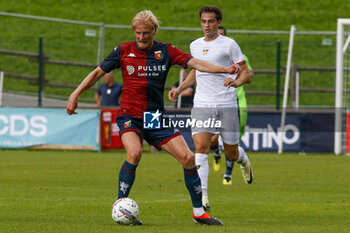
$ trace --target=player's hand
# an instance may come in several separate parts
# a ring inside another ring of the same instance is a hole
[[[73,95],[71,95],[68,100],[66,107],[66,111],[69,115],[76,114],[78,113],[76,112],[75,111],[78,106],[78,101],[77,97],[76,97]]]
[[[242,85],[243,85],[243,84],[240,79],[233,80],[235,79],[231,78],[226,78],[224,84],[225,87],[234,87],[236,88]]]
[[[226,73],[235,74],[239,75],[241,71],[239,64],[235,63],[237,64],[234,64],[228,67],[225,67],[225,71]]]
[[[168,97],[170,101],[175,102],[176,102],[177,98],[179,95],[180,94],[177,88],[173,88],[175,89],[170,90],[168,94]]]

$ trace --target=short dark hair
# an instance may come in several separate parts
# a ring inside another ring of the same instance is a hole
[[[221,21],[223,16],[223,13],[222,12],[218,7],[214,6],[205,6],[200,9],[199,15],[201,18],[201,16],[204,12],[207,13],[215,13],[217,21]]]
[[[225,27],[220,25],[218,28],[219,29],[223,30],[224,32],[225,37],[227,33],[227,31]]]

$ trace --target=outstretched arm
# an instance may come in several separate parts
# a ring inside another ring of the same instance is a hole
[[[195,79],[195,71],[193,68],[191,71],[183,82],[179,86],[179,87],[173,89],[168,93],[168,97],[172,102],[176,102],[177,97],[185,90],[191,86],[195,84],[196,80]]]
[[[206,61],[194,58],[193,58],[188,61],[187,66],[203,72],[214,73],[228,73],[233,74],[241,72],[238,64],[234,64],[228,67],[220,66],[214,64]]]
[[[70,96],[67,103],[66,107],[66,111],[69,115],[73,114],[77,114],[75,111],[78,105],[78,98],[84,91],[88,89],[96,83],[96,81],[98,81],[100,77],[101,77],[106,73],[99,67],[97,67],[97,68],[87,75],[85,78]]]

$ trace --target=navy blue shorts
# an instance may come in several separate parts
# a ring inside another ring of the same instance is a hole
[[[173,138],[182,135],[177,129],[172,128],[150,129],[144,129],[143,126],[143,118],[138,118],[125,115],[116,118],[116,121],[118,126],[120,130],[119,133],[120,137],[121,137],[123,133],[131,131],[135,132],[140,135],[141,139],[142,141],[142,139],[146,140],[149,144],[155,146],[159,151],[161,146]]]

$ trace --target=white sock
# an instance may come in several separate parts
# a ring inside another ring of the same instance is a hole
[[[208,196],[208,192],[207,189],[202,189],[202,196]]]
[[[200,208],[193,207],[193,212],[194,216],[197,216],[198,217],[204,214],[205,212],[203,207],[198,207]]]
[[[245,164],[247,160],[247,156],[243,148],[239,146],[238,148],[239,154],[239,156],[236,162],[239,163]]]
[[[208,183],[209,169],[208,158],[208,154],[196,153],[195,156],[195,161],[197,168],[198,174],[201,180],[202,190],[205,189],[207,190],[208,188]]]
[[[202,203],[204,207],[209,207],[209,199],[207,189],[202,189]]]

